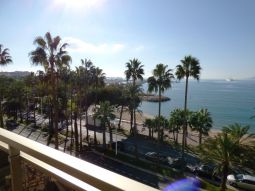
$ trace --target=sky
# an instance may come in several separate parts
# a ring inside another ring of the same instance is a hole
[[[0,67],[0,71],[33,71],[42,70],[42,68],[31,64],[28,54],[36,48],[33,42],[36,37],[45,35],[48,31],[54,36],[60,36],[63,42],[70,44],[67,49],[72,59],[71,68],[73,69],[81,64],[81,59],[89,59],[97,66],[103,69],[107,77],[124,77],[125,65],[130,59],[137,58],[144,64],[145,77],[152,75],[152,71],[158,63],[166,64],[170,69],[174,69],[186,55],[191,55],[199,59],[202,68],[201,79],[221,79],[230,78],[239,79],[255,77],[255,1],[251,0],[0,0],[0,42],[5,48],[9,48],[13,63],[7,66]]]

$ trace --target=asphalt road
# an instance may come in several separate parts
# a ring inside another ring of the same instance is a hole
[[[130,178],[148,185],[157,188],[159,188],[159,178],[155,175],[150,174],[135,168],[128,166],[124,164],[107,158],[97,154],[93,152],[87,152],[81,156],[81,158],[87,161],[102,167],[109,170],[117,173]]]

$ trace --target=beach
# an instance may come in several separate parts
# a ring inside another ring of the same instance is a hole
[[[139,112],[141,113],[136,113],[137,127],[139,134],[147,135],[147,137],[149,133],[148,128],[143,126],[145,120],[149,118],[153,120],[154,116],[146,113],[143,113]],[[198,132],[194,131],[193,131],[189,128],[188,127],[188,131],[187,144],[190,145],[195,146],[199,145],[199,143]],[[122,120],[121,127],[127,131],[131,130],[130,129],[130,115],[128,111],[124,111],[122,115]],[[217,129],[211,129],[209,133],[209,136],[212,137],[216,136],[217,134],[221,132],[221,130]],[[164,131],[164,134],[169,136],[168,137],[168,138],[173,141],[173,135],[167,131]],[[182,144],[182,132],[180,131],[178,138],[178,143]],[[115,114],[118,119],[120,114],[121,113],[117,112]],[[157,133],[154,133],[154,137],[156,138],[157,137]]]

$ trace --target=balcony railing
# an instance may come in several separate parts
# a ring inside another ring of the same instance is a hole
[[[0,149],[10,154],[9,157],[11,176],[12,190],[17,191],[22,190],[22,178],[21,161],[23,160],[31,164],[48,175],[53,177],[65,185],[75,190],[93,190],[118,191],[122,190],[139,191],[156,191],[157,189],[151,187],[113,172],[80,159],[74,157],[64,153],[16,134],[1,128],[0,129]]]

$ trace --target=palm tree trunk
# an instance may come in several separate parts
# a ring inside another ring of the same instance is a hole
[[[53,130],[54,128],[55,149],[58,149],[59,142],[58,141],[58,111],[57,94],[56,96],[57,92],[57,80],[56,80],[52,69],[51,76],[52,87],[53,103],[53,123],[54,127]]]
[[[118,129],[120,129],[121,121],[122,121],[122,117],[124,105],[122,103],[120,114],[118,126]]]
[[[77,115],[77,111],[75,111],[74,116],[74,127],[75,141],[75,152],[76,150],[75,155],[76,156],[78,156],[79,148],[78,132]]]
[[[225,191],[226,189],[226,184],[228,173],[228,164],[226,161],[224,165],[223,164],[222,178],[220,187],[220,191]]]
[[[133,109],[131,109],[130,114],[130,134],[133,135]]]
[[[74,145],[73,138],[73,133],[74,135],[73,130],[73,111],[72,107],[73,101],[73,92],[71,89],[71,99],[70,100],[71,104],[70,102],[71,107],[70,118],[71,116],[70,122],[71,120],[71,138],[70,151],[70,155],[72,153],[73,145]]]
[[[110,145],[112,145],[113,140],[112,129],[109,121],[107,122],[108,124],[110,137]]]
[[[158,116],[160,120],[161,112],[161,87],[159,87],[159,105],[158,110],[159,108],[158,112]],[[161,125],[157,124],[158,136],[158,142],[160,142],[160,132],[161,134],[160,130],[160,126]]]
[[[158,117],[162,116],[161,115],[161,91],[159,86],[159,99],[158,112]]]
[[[182,143],[182,158],[184,155],[184,149],[186,145],[187,131],[187,118],[186,114],[187,108],[187,101],[188,85],[188,77],[186,77],[185,90],[185,97],[184,108],[185,116],[185,120],[183,128],[183,132]]]
[[[85,113],[86,127],[86,135],[87,133],[86,139],[88,143],[89,141],[89,137],[88,124],[88,108],[87,108]]]
[[[104,124],[103,131],[103,148],[106,149],[106,137],[105,126]]]
[[[82,116],[80,111],[80,153],[82,150]]]
[[[133,112],[134,113],[133,116],[134,122],[134,126],[133,131],[134,129],[134,134],[135,136],[138,132],[137,131],[136,118],[136,109],[134,109]]]
[[[69,130],[68,119],[67,114],[65,117],[67,127],[66,128],[65,140],[64,149],[64,153],[66,150],[66,146],[68,139]]]
[[[36,121],[35,112],[36,114],[35,110],[36,106],[35,107],[35,103],[34,101],[34,105],[33,109],[34,107],[33,116],[35,124],[35,128],[36,126]]]
[[[3,128],[4,128],[3,116],[2,107],[2,100],[0,100],[0,127]]]
[[[187,132],[188,134],[187,129],[187,102],[188,88],[188,77],[186,77],[185,90],[185,102],[184,106],[185,116],[185,125],[184,132],[185,130],[184,137],[185,137],[184,142],[184,146],[187,146]]]

